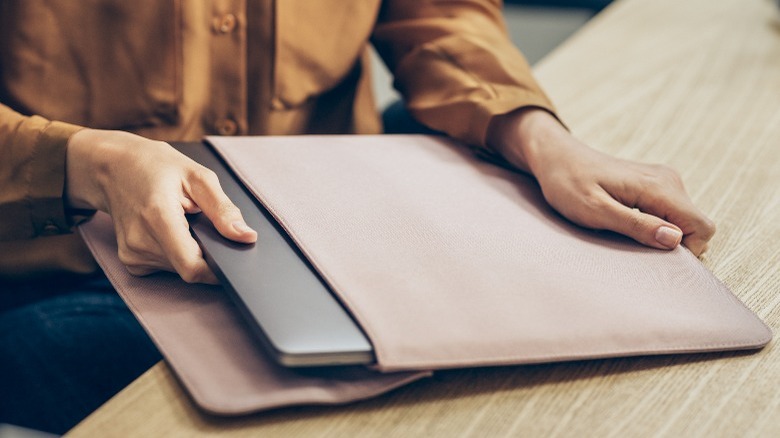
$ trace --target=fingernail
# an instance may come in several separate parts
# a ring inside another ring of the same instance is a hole
[[[675,248],[680,242],[682,238],[682,232],[678,230],[671,228],[667,226],[660,226],[655,235],[655,238],[658,243],[670,249]]]
[[[252,232],[253,231],[245,222],[241,221],[236,221],[232,223],[232,224],[235,230],[239,232],[240,233]]]

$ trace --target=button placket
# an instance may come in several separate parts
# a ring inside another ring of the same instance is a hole
[[[222,136],[243,135],[247,130],[246,111],[247,105],[246,98],[246,5],[244,0],[214,0],[212,4],[211,32],[212,34],[210,51],[211,73],[211,102],[208,116],[204,118],[206,130]]]

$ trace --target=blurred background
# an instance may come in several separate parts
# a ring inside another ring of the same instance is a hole
[[[504,14],[512,40],[520,49],[532,65],[549,53],[613,0],[505,0]],[[374,64],[374,84],[378,107],[381,109],[400,98],[392,88],[392,79],[382,62],[375,55]]]

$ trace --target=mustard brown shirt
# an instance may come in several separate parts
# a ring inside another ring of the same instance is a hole
[[[382,131],[370,87],[368,48],[372,42],[395,76],[395,83],[413,116],[426,125],[476,146],[483,146],[490,118],[528,105],[552,110],[552,106],[536,83],[524,58],[513,46],[505,32],[499,0],[139,0],[130,2],[123,0],[5,0],[0,3],[0,278],[56,271],[88,272],[96,266],[71,229],[72,223],[62,199],[65,177],[65,149],[69,136],[81,127],[124,130],[164,141],[198,140],[204,135],[256,135],[325,133],[377,134]]]

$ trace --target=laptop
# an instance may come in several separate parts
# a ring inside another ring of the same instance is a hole
[[[273,359],[285,367],[304,367],[372,364],[375,360],[372,345],[359,326],[285,232],[262,205],[250,194],[216,154],[204,143],[173,143],[178,150],[216,173],[226,194],[240,209],[248,225],[258,232],[258,242],[249,245],[232,242],[221,236],[205,215],[197,214],[188,216],[192,233],[202,248],[204,257],[241,313],[250,330]]]

